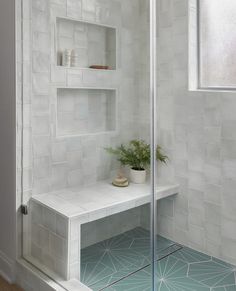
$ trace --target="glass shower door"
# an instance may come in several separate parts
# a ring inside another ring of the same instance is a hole
[[[22,188],[23,202],[27,207],[23,220],[23,254],[25,259],[67,290],[72,290],[72,286],[78,290],[86,285],[90,290],[128,290],[134,283],[142,290],[154,290],[156,285],[154,276],[156,263],[176,250],[177,246],[172,241],[157,235],[156,218],[156,200],[166,193],[164,188],[158,188],[156,184],[157,167],[156,162],[156,55],[155,37],[156,31],[155,1],[134,0],[130,1],[115,0],[95,1],[44,1],[32,0],[28,3],[22,2],[22,77],[22,122],[24,126],[20,143],[22,154],[22,161],[27,161],[27,166],[22,166]]]
[[[149,51],[149,1],[42,1],[32,0],[26,3],[22,1],[22,24],[23,88],[22,103],[24,127],[21,144],[23,158],[29,162],[26,169],[23,165],[23,201],[27,207],[28,214],[23,216],[23,253],[26,260],[69,291],[73,284],[79,290],[82,284],[93,290],[107,289],[123,279],[150,265],[150,184],[149,163],[144,158],[120,162],[118,157],[109,153],[121,146],[141,155],[140,147],[150,152]]]

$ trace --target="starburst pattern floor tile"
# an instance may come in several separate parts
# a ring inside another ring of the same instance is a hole
[[[157,262],[156,270],[157,274],[157,282],[158,290],[163,291],[167,290],[170,291],[189,291],[196,290],[209,291],[209,288],[187,276],[188,270],[188,263],[182,261],[175,258],[175,257],[171,255],[166,258]]]
[[[111,286],[105,289],[107,291],[150,291],[151,289],[151,275],[149,271],[147,270],[141,270],[131,276],[130,276],[125,279],[118,282],[118,283]]]
[[[162,260],[157,263],[157,290],[160,291],[201,291],[211,291],[205,286],[187,277],[187,273],[188,267],[187,263],[185,263],[170,256]],[[151,291],[151,270],[149,266],[143,270],[138,272],[131,276],[115,284],[109,288],[104,290],[115,291],[119,291],[144,290]]]
[[[189,276],[189,268],[192,264],[196,264],[197,267],[193,269],[198,273],[202,274],[203,272],[201,264],[206,264],[208,266],[207,262],[201,263],[189,263],[185,261],[175,258],[175,255],[171,255],[157,262],[156,270],[157,270],[156,276],[157,288],[158,291],[236,291],[235,280],[233,284],[232,283],[233,275],[235,275],[233,269],[228,270],[224,269],[221,276],[224,277],[225,273],[229,272],[231,276],[225,276],[225,280],[220,280],[225,284],[220,287],[213,287],[209,286],[208,281],[206,282],[202,280],[202,276],[199,278],[193,278]],[[119,291],[144,290],[151,291],[151,271],[150,266],[143,270],[134,274],[125,279],[118,282],[109,288],[104,290],[113,291]],[[223,262],[210,258],[210,262],[224,265],[228,269],[230,265],[226,264]],[[206,273],[205,278],[209,278],[209,281],[211,281],[211,277]],[[139,289],[140,285],[143,289]],[[204,269],[205,273],[206,271],[205,267]],[[195,251],[192,252],[195,254]]]
[[[81,254],[82,260],[81,272],[82,282],[95,291],[103,290],[106,291],[151,291],[150,243],[149,232],[141,227],[130,231],[82,250]],[[236,291],[236,267],[229,264],[186,247],[181,247],[173,242],[162,237],[157,237],[156,275],[157,291]]]
[[[209,256],[194,250],[187,247],[185,247],[180,250],[180,251],[175,253],[173,256],[176,258],[188,263],[192,263],[203,262],[211,260],[211,257]]]
[[[200,282],[201,282],[210,287],[223,287],[227,285],[231,285],[235,284],[235,268],[231,265],[215,259],[214,258],[210,261],[190,264],[189,273],[188,272],[189,277],[190,277]]]
[[[112,238],[88,247],[81,251],[81,280],[85,285],[90,286],[94,290],[98,290],[140,269],[150,264],[150,235],[149,231],[139,227]],[[180,246],[162,237],[158,236],[157,239],[157,244],[156,259],[160,259],[174,252],[180,248]]]

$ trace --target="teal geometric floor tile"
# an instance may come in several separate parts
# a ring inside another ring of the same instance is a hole
[[[106,278],[113,275],[114,271],[113,269],[104,265],[100,263],[89,263],[84,266],[82,265],[81,275],[82,279],[81,280],[85,285],[89,286],[101,280],[101,278]]]
[[[129,269],[124,269],[124,270],[114,273],[110,276],[107,276],[102,279],[98,281],[94,284],[89,287],[94,291],[98,291],[106,287],[107,287],[105,290],[108,290],[108,287],[107,286],[110,286],[114,284],[114,283],[119,281],[123,278],[127,277],[127,274],[130,274],[131,270]],[[137,269],[137,268],[134,269],[134,275]],[[131,276],[132,278],[132,275]]]
[[[81,252],[81,281],[94,290],[99,290],[120,279],[150,264],[150,232],[144,229],[139,227],[132,230],[83,249]],[[181,247],[171,241],[157,235],[156,252],[156,259],[160,259],[178,250]]]
[[[151,274],[145,270],[142,270],[124,279],[113,285],[112,286],[105,289],[107,291],[151,291]]]
[[[139,227],[133,229],[123,233],[124,235],[133,239],[146,239],[144,238],[149,239],[150,237],[150,232],[147,230],[143,228]]]
[[[156,273],[157,290],[160,291],[236,291],[236,285],[235,280],[236,276],[235,272],[236,268],[233,266],[220,260],[205,255],[188,248],[184,248],[157,262],[156,268],[157,274]],[[142,273],[139,272],[113,285],[111,289],[104,289],[107,290],[114,291],[139,290],[135,284],[140,284],[139,281],[144,279],[142,286],[143,290],[151,291],[151,271],[150,266],[142,270]],[[146,272],[146,277],[144,272]]]
[[[156,260],[158,260],[158,261],[170,255],[171,254],[173,254],[181,250],[182,248],[183,247],[178,244],[173,244],[175,245],[172,245],[166,248],[156,252]]]
[[[187,277],[188,264],[181,261],[170,256],[157,262],[157,278],[156,276],[157,284],[157,290],[160,291],[210,291],[210,288],[192,279]],[[144,290],[151,291],[151,271],[150,266],[144,269],[113,285],[109,288],[104,289],[107,291],[119,291]]]
[[[106,286],[108,286],[116,282],[122,278],[126,277],[132,273],[138,272],[136,271],[140,269],[136,264],[127,268],[125,268],[117,272],[115,272],[106,276],[101,280],[98,281],[94,284],[90,285],[91,289],[95,291],[100,290]],[[165,254],[164,250],[162,253],[164,258],[164,255],[168,256],[172,250],[173,253],[174,252],[180,248],[175,246],[174,246],[170,249],[169,247]],[[145,269],[148,273],[148,269],[146,268]],[[131,276],[133,276],[132,274]],[[150,264],[149,265],[150,267]]]
[[[187,275],[188,268],[188,264],[181,261],[171,256],[168,256],[168,257],[164,259],[157,262],[156,270],[159,281],[168,280],[168,278],[177,278],[182,277]]]
[[[187,263],[203,262],[211,260],[211,257],[209,256],[194,250],[186,247],[184,247],[179,251],[172,255],[174,256],[174,257],[183,261]]]
[[[227,286],[221,287],[212,288],[211,291],[236,291],[236,285],[231,285]]]
[[[235,284],[235,268],[231,265],[218,260],[213,259],[210,261],[190,264],[188,276],[200,282],[201,282],[210,287],[222,287]]]
[[[189,291],[196,290],[209,291],[209,288],[203,284],[192,279],[188,277],[188,263],[177,259],[173,255],[168,256],[168,257],[157,262],[156,270],[157,274],[157,289],[161,291]]]
[[[81,281],[95,291],[103,290],[108,291],[151,291],[150,243],[150,236],[149,231],[141,228],[135,228],[135,229],[81,250]],[[224,262],[186,247],[182,247],[167,239],[157,236],[156,253],[156,282],[158,291],[236,291],[236,267]]]

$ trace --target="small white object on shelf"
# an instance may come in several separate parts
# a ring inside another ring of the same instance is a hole
[[[136,184],[144,184],[146,181],[146,170],[142,169],[144,170],[136,170],[132,168],[130,170],[130,178],[131,182],[135,183]]]
[[[79,55],[78,50],[74,49],[73,49],[71,53],[71,66],[74,67],[78,67],[79,65]]]
[[[71,54],[72,54],[71,50],[67,49],[63,51],[62,58],[62,66],[69,67],[71,66]]]

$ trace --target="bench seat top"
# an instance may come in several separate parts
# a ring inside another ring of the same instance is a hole
[[[150,184],[131,184],[125,188],[114,187],[109,181],[100,181],[94,185],[84,189],[74,188],[69,188],[44,194],[36,195],[31,198],[33,201],[51,209],[69,219],[78,218],[81,220],[81,224],[96,220],[102,218],[128,210],[151,202],[151,197],[150,193],[151,189]],[[156,200],[158,200],[172,196],[178,193],[180,187],[176,184],[167,184],[165,185],[158,185],[156,193]]]

